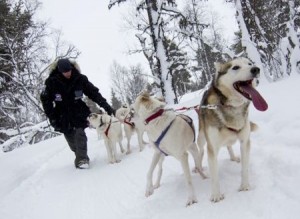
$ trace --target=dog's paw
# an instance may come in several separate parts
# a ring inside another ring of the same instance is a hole
[[[191,206],[193,204],[197,203],[198,202],[196,198],[194,197],[189,197],[187,203],[186,202],[186,207]]]
[[[199,173],[200,175],[203,179],[207,179],[208,177],[204,172],[203,168],[199,168],[195,167],[192,171],[194,172],[192,173]]]
[[[249,191],[250,189],[250,185],[248,184],[242,185],[244,184],[242,184],[239,189],[239,191]]]
[[[160,187],[160,183],[158,183],[154,185],[154,189],[156,189]]]
[[[217,194],[212,194],[210,200],[210,201],[215,203],[220,201],[224,199],[224,194],[219,193]]]
[[[234,162],[240,163],[240,158],[236,156],[234,158],[233,156],[230,160]]]
[[[114,162],[116,163],[120,163],[121,161],[122,160],[118,159]]]
[[[129,155],[131,152],[131,150],[128,150],[126,153],[126,155]]]
[[[145,196],[147,197],[151,196],[154,192],[154,188],[152,187],[147,189],[146,188]]]

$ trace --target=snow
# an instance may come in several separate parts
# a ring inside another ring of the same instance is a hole
[[[225,193],[225,199],[217,204],[209,202],[210,192],[210,179],[203,180],[198,174],[192,174],[192,179],[199,202],[189,207],[185,207],[187,191],[183,174],[179,162],[171,157],[167,157],[163,165],[164,169],[161,187],[156,190],[153,195],[147,198],[144,195],[146,183],[146,173],[150,165],[153,149],[146,147],[143,152],[138,152],[138,143],[135,135],[132,144],[133,152],[129,155],[121,155],[122,161],[118,164],[108,164],[103,140],[98,140],[95,130],[87,129],[89,154],[91,161],[91,168],[87,170],[79,170],[74,168],[73,164],[74,156],[61,136],[6,153],[0,153],[0,170],[1,174],[0,187],[0,218],[15,219],[25,218],[32,219],[63,219],[67,218],[78,219],[82,218],[93,219],[103,218],[108,219],[178,219],[187,218],[191,219],[208,218],[213,219],[252,218],[293,219],[299,217],[300,211],[300,191],[297,186],[300,181],[300,137],[299,90],[300,76],[295,76],[275,83],[261,83],[258,89],[269,105],[269,109],[265,112],[256,111],[251,105],[250,119],[259,125],[259,130],[251,135],[252,142],[250,162],[250,177],[251,190],[247,192],[238,192],[240,181],[240,164],[230,161],[225,148],[220,151],[219,158],[221,191]],[[185,96],[181,99],[181,103],[172,107],[176,108],[187,107],[200,103],[201,92],[199,91]],[[194,119],[195,126],[199,126],[194,110],[185,112]],[[238,145],[234,145],[235,154],[239,154]],[[208,172],[206,155],[203,165]],[[190,165],[193,163],[190,155]]]

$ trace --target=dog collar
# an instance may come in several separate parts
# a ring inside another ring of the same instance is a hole
[[[157,117],[162,115],[164,111],[164,109],[161,109],[159,110],[155,113],[148,117],[144,122],[145,126],[146,125],[152,120],[156,118],[157,118]]]

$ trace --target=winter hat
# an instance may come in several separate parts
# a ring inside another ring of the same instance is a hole
[[[57,64],[58,70],[62,73],[70,71],[72,68],[72,66],[69,60],[67,59],[62,59],[58,60]]]

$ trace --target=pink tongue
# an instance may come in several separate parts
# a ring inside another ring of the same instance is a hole
[[[260,111],[264,111],[268,109],[268,105],[262,96],[251,86],[242,86],[245,92],[249,94],[251,96],[252,100],[253,103],[256,109]]]

